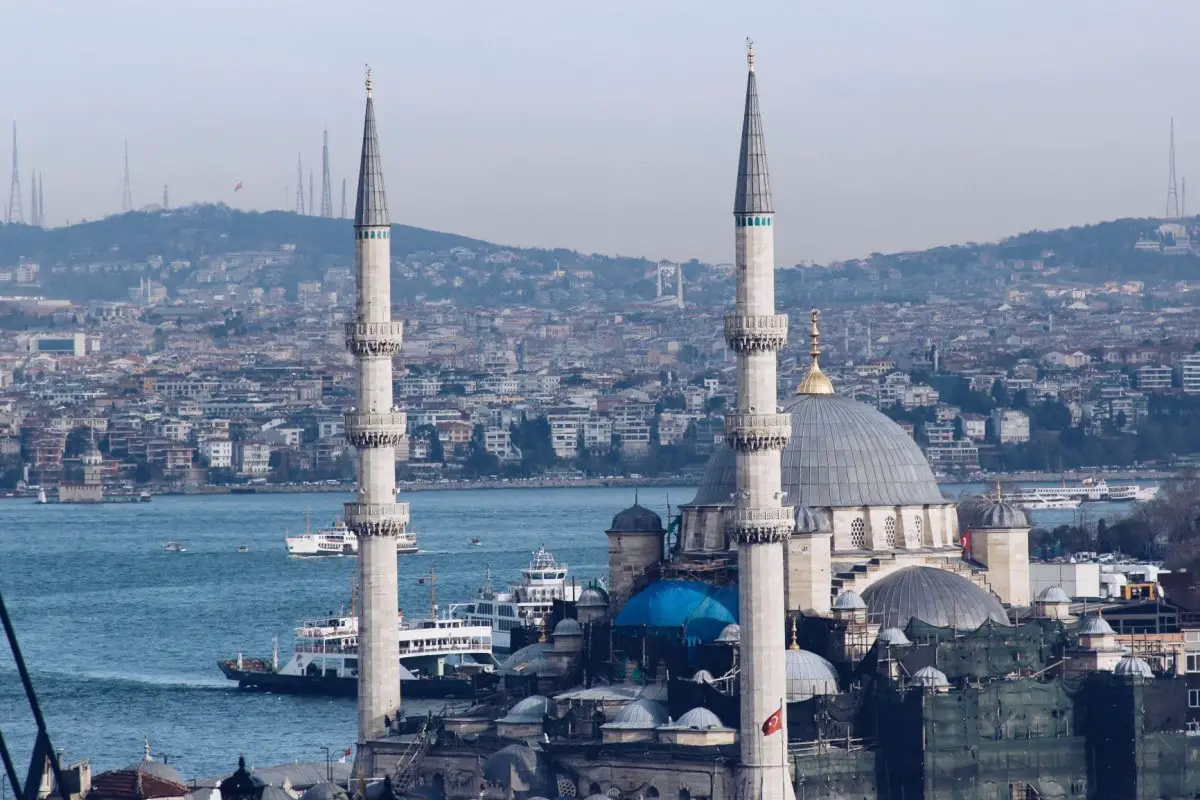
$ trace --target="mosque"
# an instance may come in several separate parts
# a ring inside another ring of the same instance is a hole
[[[807,317],[813,363],[789,404],[776,400],[777,353],[787,339],[789,317],[774,309],[773,209],[753,55],[750,51],[734,210],[736,297],[723,331],[738,360],[738,397],[694,499],[669,521],[637,504],[616,514],[607,532],[610,579],[557,606],[550,625],[502,663],[503,690],[466,710],[409,718],[397,713],[387,671],[395,644],[377,638],[378,665],[359,674],[360,736],[351,789],[370,798],[513,800],[572,797],[605,800],[782,800],[821,798],[1107,799],[1200,797],[1200,737],[1187,730],[1188,689],[1179,665],[1128,651],[1108,622],[1053,586],[1030,598],[1027,518],[1022,510],[997,500],[973,521],[963,544],[956,506],[944,498],[922,453],[900,427],[875,409],[841,396],[820,367],[819,314]],[[360,560],[380,591],[380,638],[388,631],[395,578]],[[363,170],[378,170],[377,143],[369,100]],[[381,175],[364,197],[385,209]],[[393,491],[383,480],[371,503]],[[376,506],[361,505],[364,521]]]

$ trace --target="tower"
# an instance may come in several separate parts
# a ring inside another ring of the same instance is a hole
[[[38,217],[38,194],[37,171],[31,172],[31,213],[30,224],[37,227],[41,224]]]
[[[317,215],[317,209],[314,200],[314,194],[313,173],[310,167],[310,170],[308,180],[308,209],[310,214]]]
[[[331,194],[332,190],[330,178],[329,167],[328,133],[326,129],[323,133],[323,169],[321,203],[320,214],[323,218],[333,218],[332,196]]]
[[[1179,219],[1181,215],[1179,199],[1177,191],[1175,155],[1174,130],[1173,116],[1170,121],[1169,160],[1169,171],[1166,216],[1167,220]]]
[[[345,505],[345,522],[359,539],[360,594],[362,598],[359,635],[358,726],[355,773],[372,778],[375,771],[371,742],[386,734],[385,716],[395,720],[399,707],[397,539],[408,536],[409,505],[396,502],[395,449],[405,433],[405,414],[394,407],[392,392],[392,360],[402,345],[402,323],[391,319],[390,267],[390,225],[375,120],[371,74],[367,69],[364,128],[355,218],[356,303],[353,321],[346,324],[346,343],[356,362],[357,405],[345,414],[345,437],[357,449],[357,499]]]
[[[734,207],[736,296],[734,312],[725,318],[724,329],[728,345],[737,355],[736,409],[726,416],[726,437],[735,451],[737,488],[734,506],[726,512],[727,531],[737,546],[742,665],[740,684],[740,761],[736,796],[764,800],[790,800],[794,797],[786,762],[784,547],[794,526],[792,509],[784,505],[781,487],[781,454],[791,434],[791,417],[777,412],[777,354],[787,340],[787,315],[774,313],[773,207],[756,82],[754,48],[747,42],[748,77]]]
[[[341,191],[341,207],[340,218],[345,219],[347,214],[346,197],[346,180],[343,176]]]
[[[124,178],[122,202],[122,214],[133,210],[133,205],[131,191],[127,140],[125,140],[124,147]]]
[[[304,188],[304,183],[301,157],[298,153],[297,164],[297,185],[295,205],[295,210],[298,215],[305,215]]]
[[[684,309],[683,270],[683,264],[681,263],[676,265],[676,304],[679,309]]]
[[[19,178],[19,166],[16,121],[13,125],[12,148],[12,174],[9,200],[7,209],[6,222],[10,224],[24,222],[21,200],[21,194]]]
[[[988,568],[987,579],[991,587],[1004,603],[1017,607],[1030,606],[1030,592],[1028,547],[1030,526],[1026,513],[1018,507],[1005,503],[998,485],[996,502],[984,510],[971,530],[969,542],[971,558]]]
[[[39,224],[44,227],[46,224],[44,209],[44,176],[39,170],[38,177],[38,212]]]
[[[168,185],[164,184],[163,190],[162,209],[165,211],[169,209],[169,196]]]

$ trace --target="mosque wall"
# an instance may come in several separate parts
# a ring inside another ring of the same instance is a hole
[[[953,504],[939,505],[907,506],[837,507],[823,510],[831,515],[833,526],[833,552],[839,552],[867,550],[876,552],[957,546],[957,511]]]
[[[681,552],[698,553],[707,553],[724,552],[729,548],[724,526],[724,509],[719,506],[684,506],[681,510],[682,517],[677,550]]]
[[[569,754],[555,759],[577,775],[577,797],[584,797],[616,791],[621,798],[634,798],[670,800],[734,800],[734,774],[730,760],[713,751],[711,758],[677,758],[661,751],[619,756],[602,752],[590,759],[581,754]]]
[[[785,569],[785,602],[787,611],[802,611],[806,613],[824,615],[830,611],[831,561],[831,535],[827,533],[793,534],[784,549]]]

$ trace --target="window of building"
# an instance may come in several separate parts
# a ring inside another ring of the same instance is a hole
[[[897,526],[895,517],[890,516],[885,519],[884,525],[885,543],[888,548],[896,548],[896,540]]]
[[[851,546],[856,549],[865,549],[866,545],[865,538],[865,523],[863,519],[857,518],[851,522]]]
[[[919,516],[913,517],[913,529],[915,537],[915,544],[922,547],[925,543],[923,537],[923,519]]]
[[[1190,653],[1186,655],[1186,671],[1189,673],[1195,673],[1200,672],[1200,653]]]
[[[1188,689],[1188,702],[1189,708],[1200,708],[1200,690],[1194,689]]]

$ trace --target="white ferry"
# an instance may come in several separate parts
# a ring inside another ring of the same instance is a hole
[[[491,629],[494,649],[498,652],[509,652],[511,648],[511,631],[518,628],[543,628],[550,617],[555,600],[576,601],[580,588],[567,583],[568,565],[556,563],[555,558],[541,546],[533,555],[530,566],[522,571],[522,582],[511,586],[509,592],[494,592],[489,571],[475,601],[449,605],[449,615],[476,625],[486,625]]]
[[[335,520],[332,527],[318,530],[314,532],[309,529],[307,515],[305,533],[295,536],[285,536],[284,540],[288,555],[302,557],[331,556],[358,556],[358,539],[341,518]],[[418,549],[415,538],[410,534],[402,537],[397,537],[397,552],[403,554],[416,553]]]
[[[1126,502],[1151,500],[1158,494],[1158,487],[1141,487],[1135,484],[1109,486],[1103,478],[1098,480],[1089,478],[1076,486],[1069,486],[1064,483],[1060,486],[1027,487],[1005,494],[1003,499],[1016,505],[1031,509],[1064,508],[1075,508],[1084,502]]]

